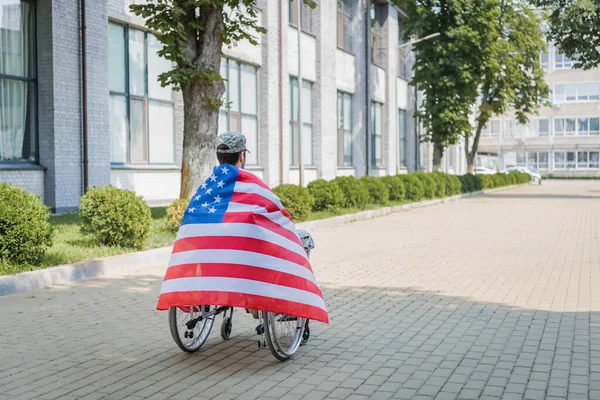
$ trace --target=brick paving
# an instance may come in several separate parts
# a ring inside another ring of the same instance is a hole
[[[232,339],[221,341],[217,324],[203,350],[190,356],[181,352],[170,338],[166,313],[153,310],[165,267],[151,266],[116,279],[103,278],[0,298],[0,399],[246,399],[265,398],[298,399],[600,399],[600,265],[599,254],[600,182],[563,182],[557,181],[392,215],[383,218],[313,231],[317,246],[311,257],[330,312],[331,325],[312,323],[312,338],[290,362],[278,363],[266,349],[257,349],[253,318],[241,312],[235,313]]]

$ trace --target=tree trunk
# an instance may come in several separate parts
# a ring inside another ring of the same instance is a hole
[[[438,143],[434,143],[433,160],[433,172],[437,172],[442,171],[441,164],[442,159],[444,151],[444,147]]]
[[[473,174],[475,170],[475,162],[474,158],[471,153],[467,151],[466,162],[467,160],[467,173]]]
[[[189,199],[195,192],[198,186],[209,176],[216,161],[216,139],[218,128],[219,105],[217,101],[222,98],[225,89],[223,82],[213,77],[205,76],[196,77],[190,82],[182,86],[184,106],[184,130],[181,183],[180,198]],[[220,67],[222,46],[223,42],[218,32],[224,28],[222,13],[222,7],[203,7],[197,17],[193,9],[190,16],[202,19],[203,30],[188,32],[188,40],[186,44],[186,53],[188,58],[193,61],[194,66],[197,71],[212,71],[218,74]]]
[[[483,127],[488,123],[489,117],[486,121],[478,120],[476,131],[471,150],[468,149],[468,140],[467,143],[466,152],[467,158],[466,156],[467,162],[467,173],[474,173],[478,146]]]

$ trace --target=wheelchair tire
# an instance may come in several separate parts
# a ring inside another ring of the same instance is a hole
[[[275,358],[281,361],[289,359],[298,349],[302,341],[306,322],[306,318],[295,317],[263,311],[263,318],[267,344]]]
[[[214,322],[214,316],[197,322],[195,327],[191,330],[187,329],[186,323],[192,319],[197,318],[200,314],[201,307],[206,311],[214,310],[215,306],[190,306],[190,312],[186,312],[177,307],[170,307],[169,312],[169,323],[171,334],[178,347],[185,352],[192,353],[200,349],[208,338]]]
[[[228,340],[230,337],[232,330],[232,322],[230,317],[225,317],[222,322],[221,327],[221,336],[224,340]]]

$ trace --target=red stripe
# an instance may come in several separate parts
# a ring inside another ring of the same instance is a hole
[[[272,191],[270,189],[260,178],[253,174],[246,171],[240,170],[239,169],[237,181],[239,182],[256,184],[257,185],[261,187],[270,191]]]
[[[275,257],[295,263],[311,270],[310,264],[305,257],[274,243],[263,240],[253,238],[234,236],[199,236],[195,237],[183,238],[176,241],[173,248],[173,253],[194,250],[212,249],[249,251]]]
[[[164,280],[198,277],[219,277],[245,279],[284,286],[310,292],[322,298],[322,293],[316,284],[310,280],[286,273],[259,267],[235,264],[219,264],[200,263],[196,264],[184,264],[170,267],[167,270]]]
[[[158,301],[157,310],[166,310],[172,306],[182,306],[194,304],[205,304],[246,308],[297,316],[306,318],[322,322],[329,323],[327,312],[317,307],[295,302],[267,297],[240,293],[207,291],[195,291],[193,292],[177,292],[161,294]]]
[[[286,238],[293,241],[299,245],[303,246],[296,234],[290,230],[274,222],[264,215],[251,212],[226,212],[224,215],[223,223],[248,223],[256,225],[269,230]]]
[[[261,195],[256,193],[234,192],[232,198],[232,202],[250,205],[263,207],[269,212],[276,212],[282,209],[275,203],[265,197]]]

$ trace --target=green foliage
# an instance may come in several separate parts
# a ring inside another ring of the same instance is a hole
[[[419,201],[423,199],[425,191],[424,186],[421,180],[413,174],[407,175],[401,175],[397,176],[402,180],[405,188],[405,199],[413,201]]]
[[[189,203],[189,199],[178,199],[173,202],[166,210],[167,225],[169,230],[172,232],[177,232],[181,225],[182,220]]]
[[[363,182],[367,189],[369,194],[370,203],[373,204],[383,205],[388,203],[390,199],[390,193],[388,188],[386,184],[379,178],[369,176],[365,176],[360,179]]]
[[[417,177],[422,183],[424,191],[424,198],[431,199],[435,197],[438,190],[436,179],[432,175],[421,172],[415,172],[410,175]]]
[[[549,40],[557,45],[560,51],[570,58],[576,60],[575,68],[582,68],[586,70],[600,65],[600,35],[598,35],[598,27],[600,27],[600,2],[589,0],[573,0],[569,1],[557,0],[535,0],[535,4],[548,9],[549,28],[547,34]]]
[[[148,234],[151,218],[151,210],[142,198],[131,191],[108,186],[96,187],[89,190],[81,199],[79,214],[81,221],[80,229],[83,234],[91,234],[104,245],[132,248],[141,248]]]
[[[313,211],[334,211],[344,206],[344,196],[342,191],[339,187],[336,182],[320,179],[312,182],[308,185],[308,190],[314,201]]]
[[[461,184],[461,193],[468,193],[482,190],[480,175],[466,174],[459,177]]]
[[[338,177],[334,180],[341,189],[344,195],[344,207],[349,208],[353,208],[353,207],[361,209],[365,207],[369,202],[369,190],[363,182],[353,177],[348,176],[346,177]]]
[[[47,207],[43,205],[40,199],[21,188],[8,184],[0,184],[0,263],[39,263],[48,247],[52,245],[52,236],[53,232],[49,222],[50,213]]]
[[[495,181],[493,179],[491,175],[478,175],[479,179],[481,183],[481,188],[484,189],[489,189],[494,188]]]
[[[273,188],[273,191],[280,199],[283,205],[292,216],[296,222],[303,221],[307,219],[314,205],[314,201],[309,192],[308,189],[292,184],[284,184]]]
[[[379,178],[383,183],[387,186],[389,194],[389,199],[392,201],[405,201],[406,191],[403,180],[400,176],[396,175],[397,176],[386,176]]]

